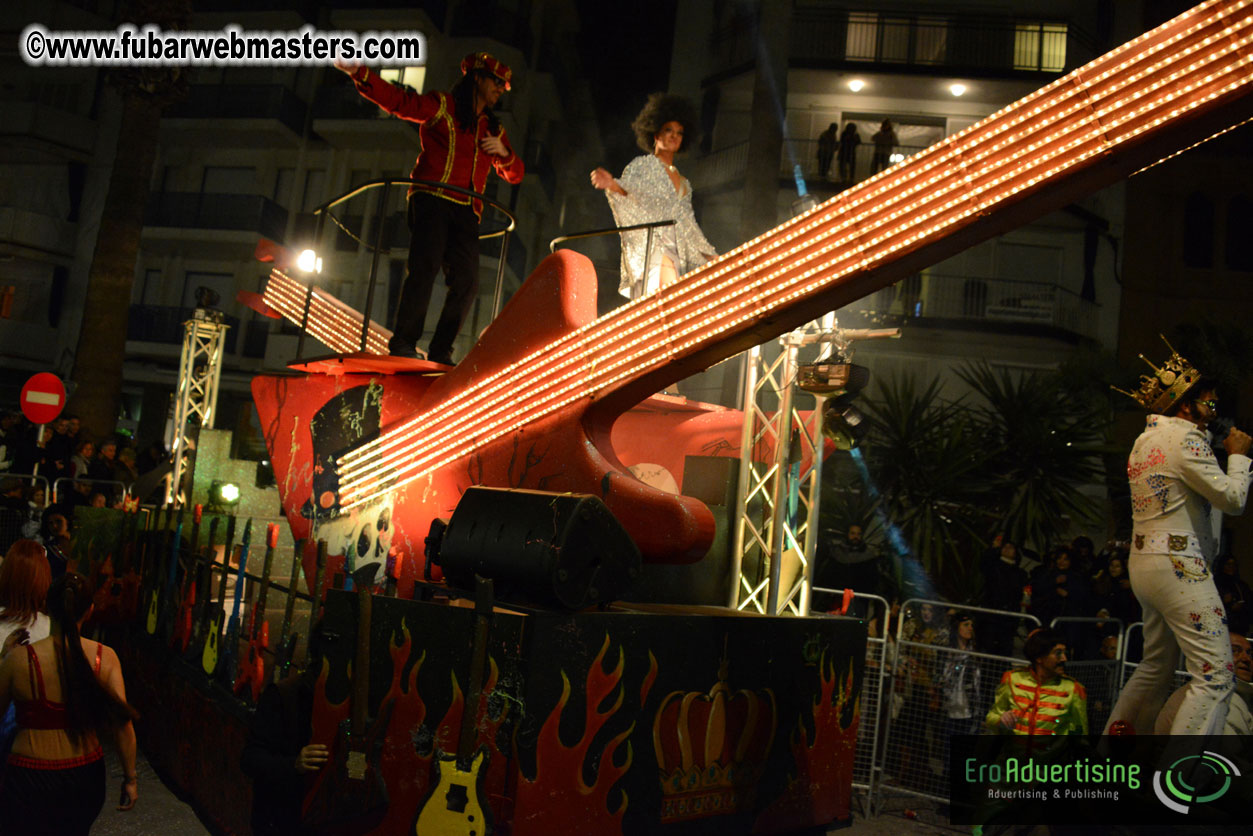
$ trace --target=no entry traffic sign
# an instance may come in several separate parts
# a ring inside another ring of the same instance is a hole
[[[61,380],[54,373],[37,373],[29,379],[21,390],[20,403],[21,409],[26,418],[35,424],[46,424],[56,419],[63,410],[66,399],[65,389]]]

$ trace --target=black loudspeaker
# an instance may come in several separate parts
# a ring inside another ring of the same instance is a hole
[[[451,586],[474,588],[474,574],[495,580],[500,598],[519,595],[537,603],[575,610],[617,599],[640,574],[642,562],[639,549],[601,500],[588,494],[561,494],[519,489],[476,487],[466,489],[439,541],[437,562]]]

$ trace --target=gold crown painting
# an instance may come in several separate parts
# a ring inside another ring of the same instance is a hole
[[[1159,369],[1142,354],[1138,356],[1153,369],[1153,375],[1142,375],[1139,390],[1134,393],[1114,387],[1110,387],[1131,398],[1151,413],[1163,413],[1173,405],[1202,378],[1201,372],[1185,359],[1178,354],[1164,336],[1159,335],[1171,353]]]

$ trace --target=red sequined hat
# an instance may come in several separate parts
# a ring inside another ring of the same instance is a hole
[[[476,70],[484,70],[496,76],[504,81],[506,90],[511,90],[511,79],[512,71],[508,66],[487,52],[475,52],[466,56],[461,63],[461,70],[464,75]]]

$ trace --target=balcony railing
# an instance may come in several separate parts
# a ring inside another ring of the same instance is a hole
[[[333,83],[320,86],[314,94],[313,115],[315,119],[386,119],[390,117],[376,105],[360,96],[351,84]],[[417,130],[417,123],[407,123]]]
[[[780,166],[780,177],[789,177],[793,176],[793,166],[800,163],[805,180],[822,181],[818,171],[817,140],[790,140],[784,151]],[[871,176],[871,170],[874,160],[875,146],[864,137],[862,141],[855,149],[850,184],[859,182]],[[889,157],[889,165],[893,165],[925,149],[926,146],[896,145],[891,150]],[[827,179],[833,182],[839,182],[841,176],[837,153],[833,157],[827,175]]]
[[[966,72],[980,74],[1062,73],[1096,57],[1095,44],[1070,21],[1017,20],[1013,18],[929,11],[899,12],[864,11],[856,8],[795,8],[792,17],[789,60],[796,64],[815,67],[880,66],[884,69],[911,68],[926,71]],[[749,21],[737,21],[714,32],[710,40],[711,75],[750,65],[755,59],[755,41]]]
[[[176,345],[183,344],[186,331],[184,323],[193,317],[195,308],[190,307],[130,304],[126,340]],[[229,326],[223,341],[225,353],[234,354],[241,321],[236,317],[226,314],[223,321]]]
[[[186,99],[166,111],[166,117],[201,119],[275,119],[297,135],[302,134],[308,105],[283,85],[260,85],[218,84],[214,85],[193,85]]]
[[[680,165],[698,191],[734,182],[744,177],[748,166],[748,142],[742,142],[716,150],[701,158]],[[785,146],[779,162],[779,177],[790,180],[794,174],[794,165],[800,164],[803,175],[811,187],[822,180],[818,174],[817,140],[790,140]],[[850,185],[870,177],[875,148],[871,143],[864,140],[856,150]],[[890,164],[894,164],[923,150],[923,146],[898,145],[893,147]],[[835,185],[839,185],[840,174],[838,160],[834,157],[826,179]]]
[[[1082,337],[1094,339],[1098,336],[1099,305],[1055,284],[992,278],[978,278],[929,272],[924,276],[916,276],[879,291],[851,306],[856,309],[871,310],[877,315],[903,319],[936,319],[1003,324],[1007,326],[1041,326],[1063,330]]]
[[[747,169],[749,143],[746,141],[718,149],[698,159],[688,163],[680,162],[680,166],[689,177],[695,189],[705,189],[723,185],[743,178]]]
[[[270,200],[257,195],[159,192],[151,195],[144,216],[145,226],[241,231],[260,234],[280,243],[284,241],[288,215],[287,210]]]

